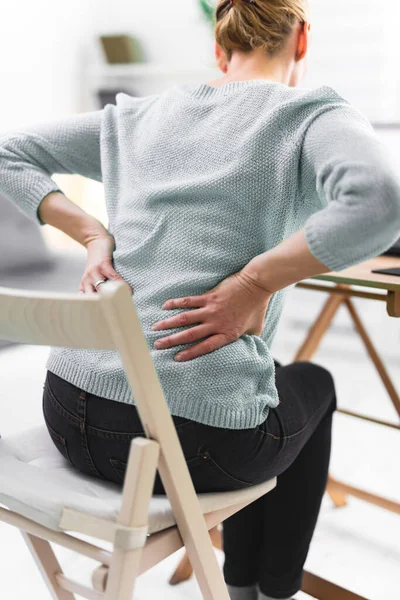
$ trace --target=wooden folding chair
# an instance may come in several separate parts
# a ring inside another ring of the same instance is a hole
[[[209,530],[275,487],[276,479],[238,491],[217,493],[196,494],[171,416],[140,323],[129,286],[123,282],[108,282],[100,287],[99,294],[56,294],[32,292],[0,288],[0,339],[30,344],[80,348],[117,350],[120,354],[136,403],[146,436],[132,440],[123,488],[117,484],[79,473],[56,449],[44,425],[18,435],[0,439],[0,504],[0,519],[20,529],[53,597],[59,600],[73,600],[76,595],[93,600],[131,600],[137,576],[185,545],[204,599],[210,600],[228,600],[229,596],[209,536]],[[101,563],[92,574],[92,588],[65,577],[49,542],[68,548]],[[167,496],[151,496],[157,468]],[[79,538],[79,534],[111,543],[112,551]]]

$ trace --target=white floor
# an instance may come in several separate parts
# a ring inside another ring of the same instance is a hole
[[[400,600],[400,517],[351,497],[346,508],[334,509],[329,497],[325,496],[319,521],[307,562],[306,568],[372,600]],[[335,417],[331,470],[334,476],[400,502],[400,479],[399,475],[400,435],[398,431],[365,422],[337,413]],[[399,423],[398,417],[343,308],[313,361],[330,368],[335,378],[340,406]],[[41,396],[45,373],[44,365],[48,352],[48,348],[14,347],[0,352],[1,432],[3,436],[42,423]],[[0,598],[7,600],[35,599],[45,600],[51,596],[45,587],[20,534],[3,523],[0,527]],[[295,289],[290,292],[274,346],[274,356],[285,363],[290,361],[304,336],[307,328],[324,301],[326,295]],[[400,390],[400,363],[399,359],[400,321],[386,317],[384,304],[360,300],[355,303],[360,307],[363,318],[396,384]],[[177,587],[171,587],[166,583],[181,555],[181,551],[139,578],[135,595],[136,600],[151,600],[161,598],[165,600],[199,600],[201,595],[194,579]],[[78,559],[68,551],[55,546],[56,552],[67,574],[89,584],[83,568],[96,565],[87,559]],[[305,600],[306,596],[299,592],[296,600]],[[219,553],[219,558],[222,566],[223,554]]]

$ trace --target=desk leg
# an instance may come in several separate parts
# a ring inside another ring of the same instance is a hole
[[[320,600],[367,600],[367,599],[337,585],[310,573],[305,570],[303,581],[302,591]]]
[[[400,398],[381,359],[374,346],[357,312],[352,301],[348,298],[344,300],[344,301],[349,311],[351,317],[354,323],[355,327],[363,342],[369,355],[375,366],[390,397],[395,408],[400,417]]]
[[[390,317],[400,317],[400,294],[399,292],[389,291],[388,293],[387,304],[387,311]]]
[[[329,328],[334,317],[345,298],[338,294],[332,294],[328,299],[318,317],[310,329],[308,335],[294,358],[294,362],[301,361],[309,361],[315,353],[322,339]]]

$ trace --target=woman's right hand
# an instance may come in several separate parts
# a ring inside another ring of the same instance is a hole
[[[124,281],[123,279],[115,270],[112,263],[112,258],[115,247],[115,241],[113,236],[109,232],[88,242],[86,246],[88,254],[86,268],[81,281],[79,289],[79,293],[98,293],[94,284],[101,280]]]
[[[152,326],[152,331],[159,331],[196,324],[196,326],[185,329],[181,332],[160,338],[154,344],[155,349],[164,349],[183,344],[193,344],[189,347],[177,353],[174,358],[182,361],[191,360],[213,351],[235,341],[244,334],[260,336],[263,330],[266,314],[272,295],[267,289],[262,288],[246,269],[242,270],[229,276],[212,289],[198,296],[191,296],[180,298],[168,299],[161,307],[166,310],[179,308],[188,309],[195,309],[159,321]]]
[[[79,293],[96,293],[95,284],[100,281],[111,280],[124,280],[113,268],[113,253],[115,249],[115,240],[113,236],[98,219],[87,213],[69,199],[61,192],[55,192],[47,195],[42,201],[38,209],[38,215],[42,221],[62,231],[87,249],[87,264],[79,286]]]

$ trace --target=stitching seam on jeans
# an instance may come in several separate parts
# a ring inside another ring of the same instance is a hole
[[[80,423],[80,418],[76,417],[66,410],[60,403],[54,395],[49,386],[48,391],[49,389],[49,394],[50,402],[51,402],[55,410],[63,417],[75,425],[78,425],[78,428]]]
[[[178,429],[185,427],[192,425],[198,425],[199,423],[189,419],[185,421],[182,423],[176,423],[174,420],[174,416],[172,416],[172,418],[174,422],[174,426],[176,430],[180,430]]]
[[[288,440],[293,438],[304,432],[310,424],[311,419],[319,412],[320,408],[327,408],[323,405],[325,404],[321,404],[319,408],[314,412],[307,422],[303,428],[295,433],[288,436],[284,436],[283,440],[284,439],[286,439]],[[320,423],[322,422],[321,420]]]
[[[52,433],[62,446],[63,447],[66,454],[67,459],[69,462],[73,467],[75,466],[72,461],[70,457],[70,456],[67,443],[66,438],[54,430],[54,429],[49,423],[47,419],[44,414],[44,418],[46,425],[47,429],[48,427],[50,437],[51,437]],[[54,444],[54,439],[53,442]]]
[[[47,388],[49,397],[55,409],[60,415],[64,417],[72,423],[79,426],[80,422],[80,419],[65,409],[57,399],[49,384],[48,384]]]
[[[100,438],[118,440],[122,441],[129,442],[135,437],[146,437],[145,431],[128,433],[126,432],[117,432],[99,429],[94,427],[90,425],[87,425],[87,432]]]
[[[257,428],[259,432],[263,434],[264,435],[268,435],[272,437],[276,440],[281,440],[285,437],[284,436],[282,437],[276,436],[268,432],[266,432],[259,428]]]
[[[64,445],[65,445],[65,437],[55,431],[55,429],[50,425],[46,416],[44,416],[45,423],[50,432]]]
[[[86,428],[86,403],[87,397],[81,394],[78,401],[79,409],[82,415],[82,421],[80,425],[81,436],[81,445],[83,453],[85,457],[86,463],[92,470],[96,474],[101,477],[102,477],[101,473],[99,472],[94,463],[88,447],[88,442]]]
[[[124,477],[126,473],[127,462],[121,461],[117,459],[109,458],[109,462],[114,471],[121,480],[122,482],[124,481]],[[125,468],[124,475],[122,475],[121,471],[117,468],[122,464]]]

